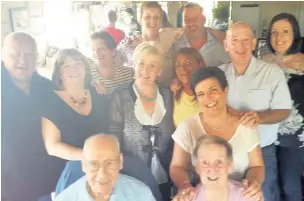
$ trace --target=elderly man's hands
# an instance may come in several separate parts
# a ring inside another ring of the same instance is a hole
[[[254,128],[258,126],[261,122],[261,121],[257,113],[252,111],[248,111],[250,112],[246,112],[243,114],[242,115],[240,120],[241,124],[242,124],[248,127]]]
[[[188,187],[183,189],[184,190],[180,190],[178,194],[174,197],[173,201],[192,201],[196,194],[196,190],[193,186],[189,185]]]

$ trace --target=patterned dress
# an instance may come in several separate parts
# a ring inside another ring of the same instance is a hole
[[[303,96],[304,90],[304,72],[296,70],[289,68],[282,67],[282,69],[285,73],[293,102],[293,107],[290,116],[285,120],[280,123],[279,131],[279,135],[278,142],[280,146],[289,147],[303,147],[304,145],[304,94]]]

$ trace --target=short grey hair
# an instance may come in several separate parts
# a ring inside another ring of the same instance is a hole
[[[134,64],[135,65],[142,56],[143,55],[147,53],[155,55],[159,57],[161,61],[161,66],[163,69],[164,63],[164,54],[165,54],[160,45],[156,44],[156,42],[150,41],[145,41],[140,44],[135,48],[132,59]]]
[[[204,145],[217,145],[222,146],[226,151],[227,157],[231,162],[233,159],[233,151],[231,145],[225,140],[217,136],[211,135],[203,135],[198,139],[195,147],[193,153],[193,155],[195,159],[197,158],[199,149]]]

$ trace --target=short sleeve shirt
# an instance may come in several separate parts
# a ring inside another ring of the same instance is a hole
[[[243,179],[249,164],[249,159],[248,154],[259,145],[259,139],[258,134],[256,129],[252,129],[244,126],[240,124],[232,138],[227,142],[232,146],[233,152],[233,158],[234,168],[230,175],[229,175],[231,179],[239,181]],[[196,114],[191,117],[178,126],[176,130],[172,136],[173,140],[187,152],[191,155],[191,161],[194,166],[195,163],[193,156],[193,152],[196,144],[196,140],[203,135],[209,135],[205,131],[201,123],[200,119],[199,114]]]

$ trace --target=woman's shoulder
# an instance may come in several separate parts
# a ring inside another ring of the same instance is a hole
[[[275,55],[271,53],[266,53],[268,54],[263,55],[261,59],[262,60],[268,62],[273,62],[275,59]]]

